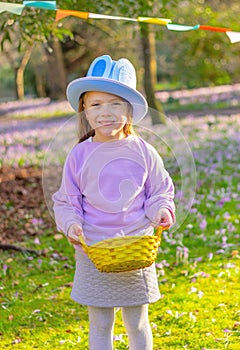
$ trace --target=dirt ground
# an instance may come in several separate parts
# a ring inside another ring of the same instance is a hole
[[[42,168],[17,168],[5,167],[0,170],[0,244],[15,244],[24,240],[28,236],[38,236],[43,230],[50,229],[56,231],[54,222],[47,209],[44,199],[42,187]]]

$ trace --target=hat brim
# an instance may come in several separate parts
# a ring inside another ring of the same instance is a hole
[[[132,105],[133,109],[133,123],[138,123],[147,113],[148,109],[148,105],[146,100],[142,94],[136,90],[112,79],[107,78],[93,77],[86,77],[84,78],[80,78],[73,81],[68,85],[66,93],[68,101],[74,110],[78,113],[79,99],[84,92],[91,91],[107,92],[121,97],[128,101]]]

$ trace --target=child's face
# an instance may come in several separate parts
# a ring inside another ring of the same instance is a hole
[[[127,124],[129,107],[127,102],[122,99],[122,98],[115,95],[103,92],[96,92],[92,91],[86,93],[84,97],[84,108],[86,116],[90,125],[95,131],[95,141],[102,142],[121,139],[125,137],[123,130],[124,125]]]

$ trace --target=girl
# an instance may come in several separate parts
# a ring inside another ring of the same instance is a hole
[[[90,350],[113,350],[114,307],[121,307],[123,319],[129,338],[130,350],[151,350],[153,345],[151,329],[148,318],[148,304],[157,301],[160,296],[155,268],[155,264],[145,269],[119,273],[100,273],[80,247],[79,236],[81,235],[88,245],[112,237],[127,235],[152,235],[154,226],[171,226],[175,220],[173,199],[174,191],[172,180],[165,169],[162,161],[156,150],[146,142],[134,134],[132,124],[140,121],[147,114],[147,101],[136,89],[136,76],[134,67],[126,58],[115,61],[106,55],[93,60],[86,77],[74,80],[67,88],[67,97],[72,107],[79,112],[80,130],[80,141],[71,151],[65,163],[61,187],[53,196],[55,218],[58,229],[65,233],[76,250],[76,268],[71,297],[77,302],[88,306],[90,326],[89,343]]]

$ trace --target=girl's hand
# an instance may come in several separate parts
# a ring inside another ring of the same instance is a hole
[[[158,211],[156,219],[157,225],[164,227],[171,227],[173,223],[173,219],[170,211],[166,208],[162,208]]]
[[[69,228],[67,234],[68,240],[71,244],[80,245],[79,236],[82,236],[85,240],[81,225],[76,224],[72,224]]]

